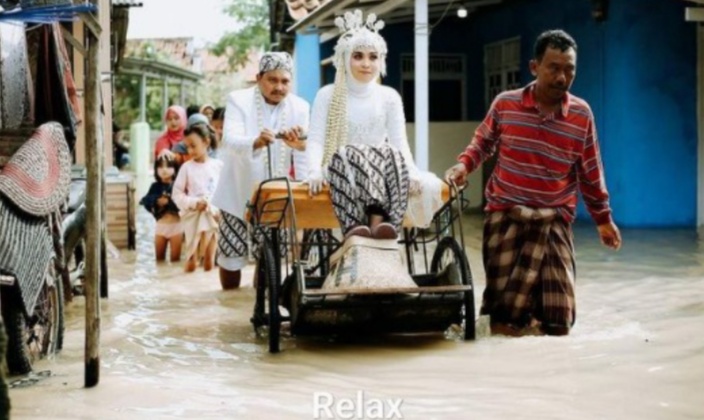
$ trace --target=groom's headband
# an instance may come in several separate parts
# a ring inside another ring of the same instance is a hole
[[[266,52],[261,58],[259,64],[259,73],[262,74],[270,71],[279,70],[284,70],[293,73],[293,60],[290,54],[283,52]]]

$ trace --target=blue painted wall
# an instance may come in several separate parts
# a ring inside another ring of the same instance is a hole
[[[308,101],[311,105],[320,86],[320,76],[318,70],[321,59],[319,37],[316,33],[308,35],[297,35],[295,41],[294,61],[295,69],[294,75],[297,95]]]
[[[642,0],[635,3],[628,0],[611,0],[607,21],[598,23],[591,19],[590,1],[539,0],[514,4],[510,7],[498,7],[475,15],[469,20],[471,38],[480,42],[471,42],[468,52],[471,62],[481,63],[483,44],[520,35],[522,61],[527,63],[523,73],[525,81],[531,80],[527,67],[535,37],[543,30],[559,27],[571,33],[578,43],[578,74],[571,92],[588,100],[595,114],[615,220],[623,226],[644,227],[694,227],[696,222],[697,154],[696,87],[696,44],[695,25],[684,22],[684,3],[667,0]],[[470,95],[470,118],[481,118],[484,112],[483,95]],[[471,90],[483,92],[483,76],[481,68],[470,68]],[[582,206],[579,219],[589,219]]]
[[[528,67],[535,37],[545,29],[563,28],[575,38],[578,44],[578,73],[571,92],[589,101],[595,115],[615,220],[623,227],[694,227],[696,222],[697,153],[696,88],[696,44],[695,25],[684,21],[685,2],[666,0],[610,0],[607,21],[599,23],[591,18],[591,0],[531,0],[484,8],[465,19],[458,19],[451,13],[433,29],[430,41],[430,53],[461,53],[466,55],[468,66],[467,95],[469,120],[481,120],[486,112],[484,101],[484,45],[520,35],[521,41],[522,76],[524,83],[532,80]],[[389,45],[388,74],[383,83],[400,89],[400,55],[413,52],[412,24],[388,25],[382,32]],[[332,43],[326,43],[320,49],[324,58],[331,54]],[[578,218],[590,219],[581,205]]]

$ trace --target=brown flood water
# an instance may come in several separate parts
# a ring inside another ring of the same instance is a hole
[[[184,274],[181,266],[154,264],[151,236],[154,223],[142,212],[137,252],[125,252],[110,261],[110,299],[102,301],[101,383],[93,389],[83,389],[84,304],[81,297],[68,306],[65,349],[57,358],[37,363],[37,371],[51,370],[51,376],[30,387],[12,389],[13,419],[134,419],[179,418],[313,419],[315,393],[327,392],[337,399],[357,399],[358,392],[363,391],[367,410],[376,403],[370,399],[403,399],[399,410],[404,419],[655,419],[704,418],[704,253],[693,231],[624,231],[624,249],[614,254],[599,246],[593,226],[577,227],[578,321],[570,337],[531,337],[515,339],[488,336],[482,318],[477,342],[464,342],[443,336],[362,338],[340,342],[328,339],[284,338],[282,354],[268,355],[265,339],[256,337],[249,322],[255,295],[250,286],[234,292],[221,292],[216,272]],[[467,248],[479,298],[485,282],[480,257],[481,220],[477,216],[466,218]],[[353,409],[340,412],[338,418],[358,418]],[[380,414],[372,408],[365,418]],[[318,418],[330,418],[324,410]],[[397,414],[386,407],[385,415]],[[252,267],[244,275],[251,279]]]

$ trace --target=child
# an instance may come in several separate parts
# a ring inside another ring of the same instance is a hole
[[[178,142],[182,141],[184,137],[184,130],[186,127],[187,119],[185,110],[181,106],[175,105],[168,108],[164,118],[166,125],[166,130],[156,141],[154,154],[155,160],[162,155],[172,155],[171,150]],[[176,163],[180,164],[179,159]]]
[[[195,124],[202,124],[208,127],[215,135],[215,137],[211,139],[211,144],[209,145],[208,154],[211,158],[215,158],[217,154],[216,150],[219,143],[217,133],[211,125],[210,127],[209,121],[205,115],[198,113],[196,113],[188,117],[186,129],[187,130]],[[187,152],[185,141],[181,141],[172,148],[172,153],[177,156],[176,160],[181,164],[187,161],[191,158]]]
[[[199,112],[204,115],[208,118],[209,123],[212,122],[213,116],[214,110],[215,112],[215,107],[210,104],[205,104],[200,108]]]
[[[186,265],[186,272],[194,271],[201,257],[204,270],[208,271],[213,268],[217,239],[217,234],[219,215],[219,210],[209,203],[218,180],[222,166],[222,162],[208,156],[210,145],[215,144],[215,133],[207,124],[199,123],[187,128],[185,143],[190,159],[181,166],[174,185],[174,200],[179,208],[186,239],[187,260]]]
[[[180,261],[183,233],[183,228],[180,222],[179,210],[172,198],[172,187],[176,176],[177,164],[166,156],[162,156],[155,161],[154,170],[156,181],[151,186],[148,193],[140,202],[156,218],[155,243],[156,257],[157,261],[165,261],[167,244],[170,248],[170,258],[172,262]]]
[[[225,115],[225,107],[219,107],[214,110],[213,117],[211,121],[211,125],[214,129],[219,143],[222,141],[224,121]]]

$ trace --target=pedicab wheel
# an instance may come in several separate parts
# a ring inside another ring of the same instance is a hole
[[[269,241],[265,241],[262,245],[262,254],[260,260],[262,263],[262,272],[264,276],[259,278],[259,282],[265,285],[267,293],[269,338],[269,353],[278,353],[280,349],[281,314],[279,308],[280,283],[278,279],[278,269],[273,250]]]
[[[280,314],[278,303],[279,291],[278,282],[270,285],[269,302],[269,353],[278,353],[280,349],[281,313]]]
[[[445,237],[439,242],[432,259],[431,264],[431,273],[439,273],[449,268],[451,283],[471,286],[471,290],[463,292],[463,301],[462,320],[464,324],[464,340],[474,340],[476,337],[475,314],[474,289],[472,275],[466,255],[456,240],[452,237]]]
[[[54,268],[54,262],[50,261],[47,276],[37,299],[33,312],[29,318],[25,317],[20,296],[16,293],[2,293],[2,315],[4,319],[8,342],[6,358],[8,370],[11,374],[21,375],[31,372],[33,363],[38,360],[56,353],[63,334],[63,302],[62,283]]]
[[[261,245],[260,256],[257,263],[256,275],[256,292],[254,312],[251,321],[257,335],[262,335],[261,330],[264,326],[268,327],[269,352],[274,353],[279,352],[279,345],[281,322],[281,316],[278,305],[279,300],[280,288],[278,280],[278,274],[277,265],[273,250],[269,241],[264,240]]]

